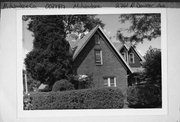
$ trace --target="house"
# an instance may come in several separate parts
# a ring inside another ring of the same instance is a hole
[[[128,85],[127,80],[129,74],[133,73],[133,70],[121,54],[115,47],[106,35],[103,30],[100,26],[96,26],[95,28],[90,31],[87,35],[85,35],[82,39],[78,40],[77,46],[75,52],[74,50],[73,59],[74,63],[73,61],[74,72],[77,74],[84,74],[89,75],[87,74],[92,74],[93,79],[95,88],[96,87],[106,87],[110,86],[115,87],[119,87],[124,90],[126,89]]]
[[[144,73],[144,67],[143,69],[142,65],[145,60],[141,55],[136,49],[135,47],[131,45],[129,47],[127,44],[123,44],[120,48],[119,51],[123,57],[129,65],[133,71],[133,74],[129,75],[128,78],[128,86],[130,86],[134,84],[138,84],[142,82],[141,78],[140,80],[140,75],[143,71]]]
[[[124,59],[129,65],[133,71],[134,72],[141,72],[143,71],[142,64],[145,60],[141,55],[136,49],[135,47],[131,45],[129,47],[127,44],[123,44],[121,48],[120,47],[119,51],[123,57]]]

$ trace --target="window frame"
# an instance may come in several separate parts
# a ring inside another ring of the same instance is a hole
[[[95,54],[94,52],[95,58],[95,64],[98,65],[103,65],[102,52],[102,50],[98,49],[96,49],[94,50]],[[97,61],[97,54],[98,50],[100,53],[99,52],[100,60],[101,61]]]
[[[127,61],[127,57],[125,52],[123,52],[121,53],[125,61]]]
[[[104,77],[104,81],[103,79],[104,83],[104,87],[116,87],[117,86],[116,77]],[[113,78],[114,83],[113,84],[115,85],[111,86],[111,78]],[[105,86],[105,80],[106,78],[107,80],[106,79],[107,83],[106,84],[109,84]]]

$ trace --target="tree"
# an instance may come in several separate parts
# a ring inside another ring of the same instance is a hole
[[[157,105],[161,105],[162,103],[162,81],[161,74],[162,76],[161,69],[162,71],[161,66],[161,50],[156,48],[152,48],[150,47],[145,56],[146,63],[145,61],[143,65],[143,66],[145,69],[144,77],[146,82],[145,86],[148,87],[152,87],[155,91],[156,92],[152,91],[154,92],[154,96],[151,96],[156,99],[157,99],[156,103]]]
[[[132,34],[129,39],[128,41],[133,42],[134,42],[135,45],[140,42],[143,42],[145,39],[151,41],[151,40],[160,36],[161,36],[161,18],[160,14],[123,14],[119,16],[120,20],[121,23],[130,22],[130,26],[126,29]],[[118,30],[117,34],[117,38],[124,43],[124,37],[122,33],[122,31]]]
[[[69,52],[69,46],[67,42],[63,40],[63,41],[61,40],[50,43],[46,50],[40,49],[33,49],[27,56],[25,60],[26,68],[27,72],[31,75],[33,79],[40,81],[42,83],[48,84],[48,85],[52,86],[54,83],[56,81],[63,78],[64,79],[68,78],[68,74],[71,74],[72,72],[72,56]],[[63,44],[64,43],[66,44]]]
[[[30,23],[28,25],[28,29],[34,33],[35,40],[34,40],[33,44],[34,48],[39,48],[46,49],[47,45],[53,40],[59,39],[63,39],[67,37],[69,35],[73,33],[75,33],[80,34],[92,29],[97,25],[99,24],[103,29],[104,25],[101,20],[95,17],[95,15],[42,15],[40,16],[23,16],[23,20],[28,21],[29,19]]]
[[[33,50],[28,54],[25,60],[26,69],[33,79],[50,85],[50,87],[57,81],[61,79],[68,79],[68,74],[69,76],[72,72],[72,54],[70,50],[70,46],[66,38],[71,33],[75,32],[79,34],[84,32],[90,30],[98,24],[99,24],[103,27],[104,25],[100,20],[95,18],[95,15],[44,15],[40,16],[23,16],[23,20],[25,21],[29,21],[28,28],[29,30],[33,32],[34,39],[33,44]]]
[[[162,107],[162,98],[161,73],[161,50],[156,48],[152,48],[150,47],[145,56],[145,61],[143,64],[144,69],[145,69],[144,73],[139,74],[135,74],[133,75],[137,75],[142,82],[128,88],[127,95],[127,100],[129,104],[129,107],[138,108],[149,108]],[[131,81],[133,81],[132,79]]]
[[[145,56],[145,60],[146,60],[143,64],[144,69],[145,67],[145,77],[148,84],[153,84],[158,86],[161,87],[161,50],[156,48],[152,48],[150,47]]]

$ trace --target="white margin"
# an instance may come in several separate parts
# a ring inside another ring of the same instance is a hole
[[[66,9],[47,9],[37,8],[35,9],[17,9],[17,118],[26,117],[60,117],[67,116],[65,117],[78,116],[110,116],[131,115],[166,115],[168,106],[167,101],[167,48],[167,36],[166,27],[167,29],[166,22],[166,9],[162,8],[98,8],[88,9],[90,8],[84,9],[81,8],[77,9],[70,8]],[[162,60],[162,108],[156,109],[95,109],[89,110],[91,109],[79,110],[28,110],[23,110],[23,82],[22,77],[23,61],[22,57],[23,57],[22,53],[23,53],[22,41],[23,37],[22,27],[22,16],[25,15],[59,15],[80,14],[131,14],[133,13],[160,13],[161,15],[161,38]]]

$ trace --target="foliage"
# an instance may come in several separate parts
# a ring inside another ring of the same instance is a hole
[[[72,75],[70,79],[70,81],[73,85],[74,83],[75,89],[85,89],[92,88],[94,85],[93,78],[92,74],[87,74],[89,75]]]
[[[67,37],[67,35],[74,33],[79,33],[77,34],[83,33],[89,30],[89,31],[93,29],[97,24],[101,25],[101,27],[104,27],[104,25],[100,19],[96,18],[95,19],[95,15],[40,15],[42,16],[36,15],[37,16],[32,15],[34,16],[23,16],[23,20],[27,21],[31,21],[30,22],[28,26],[28,29],[34,33],[35,40],[33,44],[34,46],[34,48],[41,48],[46,49],[46,48],[52,40],[57,40],[59,37],[60,41],[62,37],[63,39]]]
[[[26,68],[27,72],[31,75],[33,79],[40,81],[41,83],[45,83],[51,86],[55,83],[54,82],[60,79],[66,79],[68,76],[72,71],[72,57],[67,50],[66,46],[62,46],[65,44],[60,44],[63,42],[59,41],[54,42],[56,43],[50,43],[47,49],[46,50],[38,49],[33,49],[27,56],[25,60]]]
[[[32,105],[33,105],[32,109],[36,109],[40,110],[47,109],[45,110],[51,109],[49,110],[56,109],[101,109],[118,108],[122,108],[124,105],[124,97],[120,89],[118,88],[99,88],[97,89],[91,89],[75,90],[60,92],[41,92],[33,94],[31,94],[32,100]]]
[[[130,86],[127,91],[127,96],[128,106],[132,108],[152,108],[161,107],[162,102],[161,98],[161,94],[158,93],[160,93],[159,89],[160,90],[157,86],[151,85],[137,85],[135,86]]]
[[[63,80],[56,81],[53,86],[52,88],[52,92],[53,91],[55,92],[60,91],[73,90],[74,89],[74,85],[69,82],[69,81],[65,79],[61,79]]]
[[[128,22],[127,21],[131,23],[130,28],[129,26],[128,31],[132,33],[132,35],[129,39],[128,41],[135,42],[136,45],[139,42],[143,42],[145,38],[146,39],[151,41],[151,40],[160,36],[161,36],[161,18],[160,14],[156,14],[155,13],[151,14],[123,14],[119,16],[121,24],[122,23]],[[121,41],[125,41],[122,39],[124,38],[120,31],[117,38]]]
[[[138,107],[146,108],[161,107],[162,102],[161,97],[162,97],[161,74],[161,53],[160,49],[152,48],[150,48],[147,52],[144,58],[145,58],[145,62],[143,64],[143,68],[146,70],[142,73],[138,74],[134,74],[130,76],[130,83],[131,83],[135,82],[132,80],[134,76],[137,76],[139,79],[139,81],[137,85],[129,87],[128,89],[127,96],[128,94],[127,99],[129,103],[129,106],[135,108],[140,108]]]
[[[32,78],[31,75],[24,70],[23,71],[23,79],[24,91],[25,93],[25,75],[26,73],[27,84],[28,92],[36,91],[40,85],[40,81],[37,81]]]
[[[147,82],[147,83],[151,84],[155,84],[159,86],[160,88],[161,86],[161,51],[160,49],[152,48],[150,47],[146,54],[144,58],[145,58],[145,63],[144,61],[143,66],[145,69],[145,79]]]
[[[144,79],[144,73],[142,72],[135,72],[133,73],[128,75],[128,86],[131,86],[135,84],[139,84],[143,83]]]
[[[32,97],[28,96],[31,94],[24,94],[23,99],[23,109],[26,110],[31,110],[32,108]]]
[[[25,21],[29,21],[28,28],[29,30],[33,32],[34,39],[33,44],[33,49],[27,56],[25,60],[26,69],[33,79],[41,82],[42,83],[47,83],[51,88],[55,81],[57,81],[61,79],[68,79],[68,75],[72,74],[72,53],[70,50],[70,46],[67,40],[66,39],[67,35],[72,33],[73,32],[82,33],[88,30],[90,30],[98,24],[99,24],[104,27],[104,24],[99,19],[95,18],[95,15],[33,15],[31,16],[23,16],[23,20]]]
[[[93,77],[92,75],[83,75],[87,77],[78,76],[80,77],[78,79],[79,83],[79,89],[83,89],[92,88],[94,86]]]

